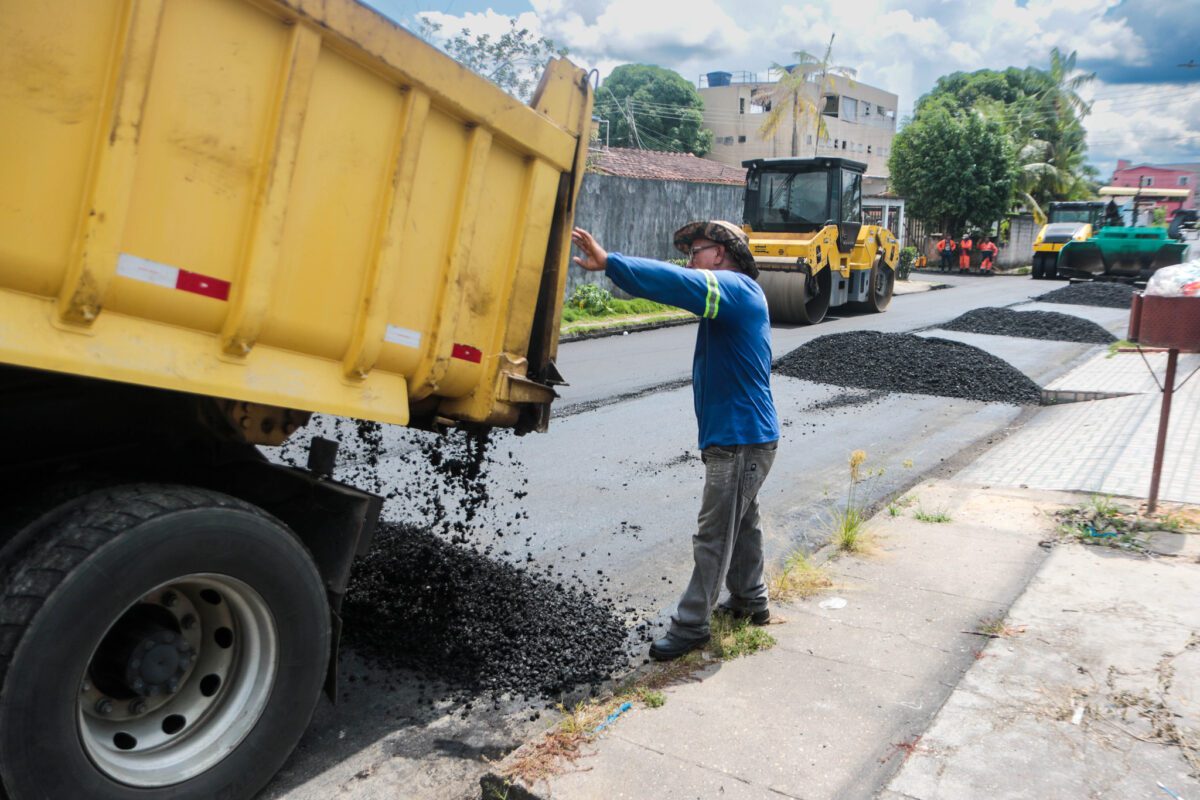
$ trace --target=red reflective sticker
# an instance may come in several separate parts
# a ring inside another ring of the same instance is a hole
[[[475,363],[481,363],[482,357],[482,351],[471,346],[457,343],[453,345],[452,353],[452,357]]]
[[[183,270],[179,270],[175,288],[179,290],[190,292],[220,300],[227,300],[229,295],[231,285],[230,282]]]

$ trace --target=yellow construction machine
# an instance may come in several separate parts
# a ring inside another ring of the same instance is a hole
[[[872,312],[884,312],[892,297],[900,246],[896,237],[885,227],[862,224],[862,179],[866,164],[845,159],[827,157],[807,159],[779,158],[744,161],[747,172],[743,227],[749,237],[750,248],[760,272],[758,279],[767,297],[771,320],[779,323],[816,324],[823,319],[830,308],[845,306]]]

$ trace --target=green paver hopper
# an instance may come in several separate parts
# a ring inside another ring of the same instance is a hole
[[[1159,268],[1181,263],[1186,249],[1186,245],[1168,237],[1166,229],[1157,227],[1105,227],[1087,240],[1067,242],[1059,253],[1056,270],[1060,276],[1080,278],[1105,277],[1129,281],[1145,280]]]

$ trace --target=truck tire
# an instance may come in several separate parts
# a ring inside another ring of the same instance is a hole
[[[38,534],[6,570],[0,596],[0,781],[10,800],[85,798],[92,800],[183,800],[251,798],[270,779],[293,749],[310,720],[325,675],[330,649],[330,614],[321,578],[307,550],[287,527],[259,509],[220,493],[183,487],[139,484],[96,491],[37,521]]]
[[[1033,257],[1031,269],[1031,279],[1036,280],[1040,280],[1044,278],[1044,260],[1042,254],[1036,252]]]

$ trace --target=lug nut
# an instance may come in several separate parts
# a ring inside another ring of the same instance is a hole
[[[168,608],[174,607],[177,603],[178,598],[175,592],[167,591],[161,597],[161,601],[162,605]]]
[[[109,715],[113,709],[113,704],[111,700],[107,698],[102,698],[96,702],[95,707],[96,712],[102,715]]]
[[[131,702],[129,706],[129,713],[136,715],[141,715],[146,711],[147,707],[145,700],[138,699]]]
[[[178,690],[180,683],[179,679],[176,677],[171,677],[167,682],[167,689],[169,693],[174,693]]]
[[[132,683],[131,689],[132,687],[136,692],[140,692],[145,688],[145,684],[144,680],[140,678],[136,678]]]
[[[194,628],[196,624],[196,617],[192,614],[187,614],[181,619],[180,624],[184,630],[190,630]]]

